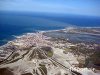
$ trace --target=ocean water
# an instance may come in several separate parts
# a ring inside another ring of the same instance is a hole
[[[13,36],[21,35],[28,32],[34,32],[44,30],[42,31],[47,30],[51,30],[62,29],[66,27],[72,26],[87,27],[99,27],[100,25],[100,17],[89,16],[73,15],[69,14],[71,15],[65,15],[59,14],[61,15],[57,14],[59,15],[52,14],[36,13],[27,13],[11,12],[0,12],[0,45],[2,45],[6,43],[10,40],[12,40],[16,38]]]

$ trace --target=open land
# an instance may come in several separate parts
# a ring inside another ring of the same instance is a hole
[[[61,29],[63,30],[48,31],[44,32],[43,31],[35,33],[28,33],[24,35],[20,36],[19,36],[14,40],[10,41],[6,44],[0,47],[0,75],[100,75],[100,41],[100,28],[74,28],[70,27],[72,28]]]

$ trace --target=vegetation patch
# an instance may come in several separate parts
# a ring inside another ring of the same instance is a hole
[[[42,74],[42,75],[46,74],[44,75],[47,75],[47,70],[45,66],[46,65],[39,64],[40,68],[39,68]]]
[[[52,57],[53,56],[53,52],[49,51],[48,50],[47,55],[48,57]]]
[[[64,48],[64,49],[63,53],[68,54],[66,53],[70,52],[71,49],[67,48]]]
[[[18,56],[19,56],[19,53],[16,53],[12,55],[12,57],[13,59]]]

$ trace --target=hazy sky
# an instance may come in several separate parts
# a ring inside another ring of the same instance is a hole
[[[100,0],[0,0],[0,10],[15,11],[20,11],[35,12],[42,12],[57,13],[61,13],[68,14],[66,13],[74,14],[89,15],[96,16],[100,16]]]

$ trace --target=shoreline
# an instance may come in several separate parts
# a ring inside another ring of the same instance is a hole
[[[61,31],[61,30],[66,31],[70,29],[78,29],[83,28],[87,29],[90,28],[88,29],[96,28],[100,28],[100,27],[74,27],[70,26],[72,27],[68,27],[61,29],[49,30],[43,30],[45,31],[41,30],[40,30],[36,32],[32,32],[28,33],[27,31],[27,33],[23,33],[19,35],[15,36],[17,35],[11,35],[16,38],[13,39],[11,40],[6,41],[8,42],[6,43],[5,43],[2,45],[0,45],[0,47],[6,44],[10,42],[8,41],[13,41],[19,38],[28,34],[32,34],[41,33],[43,34],[44,33],[50,32]],[[87,33],[83,32],[85,33],[79,32],[74,32],[77,34],[83,34],[88,35],[92,35],[97,36],[95,35],[100,36],[100,34],[91,33]],[[1,39],[1,41],[2,41],[2,40]]]
[[[85,63],[85,59],[86,59],[84,56],[84,52],[83,55],[80,51],[80,57],[77,57],[77,53],[74,53],[74,48],[73,50],[74,46],[76,48],[75,50],[79,49],[80,46],[80,50],[82,48],[91,49],[95,50],[93,49],[98,46],[97,44],[93,44],[93,45],[88,44],[88,45],[83,43],[75,44],[68,42],[68,40],[64,40],[64,39],[58,37],[57,39],[47,36],[46,37],[43,33],[53,32],[54,31],[54,32],[58,31],[58,33],[62,30],[62,32],[66,31],[66,29],[61,29],[57,30],[54,30],[42,31],[37,32],[33,33],[26,33],[22,35],[18,36],[14,36],[17,38],[13,40],[8,42],[8,43],[2,46],[0,46],[1,52],[1,58],[1,62],[3,62],[2,65],[0,66],[1,68],[6,66],[8,67],[12,67],[12,64],[14,64],[13,67],[15,67],[17,65],[19,67],[18,63],[21,64],[22,68],[20,69],[23,71],[25,71],[25,69],[23,69],[23,64],[30,65],[29,62],[31,62],[31,64],[37,63],[40,64],[44,65],[45,64],[45,62],[50,65],[50,63],[48,63],[49,59],[54,62],[60,67],[61,67],[62,70],[66,70],[67,67],[67,71],[74,71],[81,74],[86,75],[82,72],[85,70],[86,72],[91,71],[91,73],[95,74],[93,70],[92,72],[92,69],[89,69],[87,65],[87,67],[83,67]],[[4,63],[6,63],[5,60],[9,59],[10,56],[12,58],[6,62],[10,61],[12,61],[8,64],[3,64]],[[49,53],[48,49],[52,50],[51,51],[49,54],[48,51]],[[15,54],[20,54],[17,56],[15,56]],[[51,63],[52,66],[55,63]],[[90,51],[86,53],[91,53]],[[18,59],[18,61],[14,61],[17,59]],[[42,54],[41,58],[39,55],[41,55]],[[45,60],[43,59],[47,60],[48,61],[44,61]],[[4,55],[6,56],[2,57]],[[26,68],[29,69],[29,67]],[[59,67],[58,71],[60,69]],[[37,59],[39,58],[40,60]],[[41,63],[42,60],[43,62]],[[36,67],[38,66],[33,66]],[[94,68],[95,70],[95,65]],[[24,56],[25,54],[25,58]],[[22,59],[21,57],[22,55]],[[42,63],[44,62],[44,64]],[[35,61],[36,60],[38,61]]]

